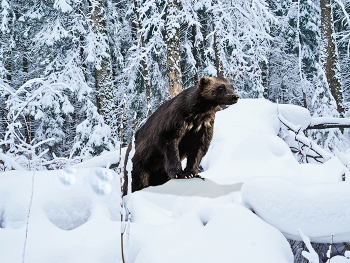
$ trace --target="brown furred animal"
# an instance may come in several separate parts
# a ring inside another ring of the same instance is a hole
[[[237,103],[239,97],[235,92],[228,78],[202,77],[196,85],[183,91],[172,99],[167,101],[163,104],[153,113],[142,127],[136,132],[135,139],[135,153],[132,159],[133,167],[131,174],[132,176],[132,192],[151,186],[161,185],[171,179],[179,179],[199,177],[198,171],[201,160],[208,150],[213,134],[213,130],[215,114],[221,107]],[[127,194],[128,177],[125,172],[124,179],[123,195]],[[187,164],[184,171],[181,166],[181,161],[187,157]],[[126,158],[126,162],[131,147],[129,146]]]

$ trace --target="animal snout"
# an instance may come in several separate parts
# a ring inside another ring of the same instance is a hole
[[[236,94],[233,94],[232,97],[233,100],[238,100],[239,98],[240,97]]]

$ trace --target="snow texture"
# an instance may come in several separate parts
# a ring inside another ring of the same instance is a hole
[[[242,200],[257,213],[262,218],[282,231],[287,236],[293,239],[299,239],[298,228],[302,229],[305,234],[314,242],[329,242],[331,234],[334,234],[334,243],[346,242],[350,242],[350,197],[348,194],[350,190],[350,182],[341,182],[310,184],[297,184],[287,179],[278,177],[266,177],[262,178],[255,178],[245,183],[242,189]]]
[[[206,180],[196,178],[172,180],[161,186],[147,188],[124,197],[127,212],[122,212],[132,221],[120,223],[121,214],[120,183],[119,175],[108,169],[93,166],[105,166],[109,163],[114,163],[119,153],[113,152],[87,162],[61,170],[40,172],[12,171],[0,174],[0,262],[22,262],[22,253],[25,263],[47,262],[74,263],[121,262],[120,234],[122,228],[124,236],[126,262],[145,263],[185,263],[228,262],[247,263],[293,263],[293,257],[290,246],[285,237],[300,239],[298,228],[313,241],[329,242],[330,236],[334,234],[334,242],[350,241],[350,214],[349,181],[341,182],[346,167],[335,156],[323,164],[298,164],[285,141],[278,137],[281,125],[279,114],[295,126],[305,127],[310,121],[310,114],[296,106],[277,105],[263,99],[253,100],[242,100],[217,114],[211,146],[202,163],[205,171],[201,174]],[[24,255],[24,244],[33,175],[34,179],[33,197],[28,224],[28,233]],[[346,258],[334,257],[334,262],[349,262]]]

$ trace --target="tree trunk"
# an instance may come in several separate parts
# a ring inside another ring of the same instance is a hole
[[[302,66],[302,48],[301,41],[300,22],[300,0],[298,0],[298,6],[297,25],[297,34],[298,54],[299,72],[300,82],[300,86],[301,86],[303,106],[306,108],[307,108],[307,104],[306,95],[303,85],[304,85],[303,82],[304,76]]]
[[[215,65],[217,73],[217,77],[224,77],[224,74],[223,69],[222,62],[220,58],[219,45],[217,38],[217,35],[214,31],[214,45],[215,61]],[[215,26],[213,21],[213,30],[215,30]]]
[[[328,84],[332,95],[335,100],[340,117],[344,117],[345,110],[343,104],[343,96],[341,84],[339,77],[340,77],[340,73],[338,61],[338,55],[335,40],[333,35],[334,31],[333,24],[332,11],[331,7],[330,0],[320,0],[321,14],[321,46],[323,50],[321,57],[321,61],[325,71]]]
[[[182,91],[182,79],[180,65],[180,54],[179,50],[180,46],[180,39],[179,41],[180,33],[180,25],[178,21],[177,17],[179,6],[178,0],[167,0],[166,19],[166,32],[167,54],[167,60],[169,83],[169,93],[171,98],[175,97],[178,94]]]
[[[8,15],[8,25],[6,29],[2,32],[2,37],[1,41],[5,41],[1,44],[5,44],[3,46],[3,58],[0,59],[2,59],[4,68],[6,72],[6,79],[8,84],[11,85],[12,83],[12,50],[13,48],[11,44],[11,39],[13,36],[13,23],[14,19],[13,14],[11,11]]]
[[[196,30],[196,26],[194,25],[192,25],[191,30],[191,37],[192,51],[193,57],[195,60],[195,65],[196,71],[194,75],[194,77],[195,81],[199,80],[198,72],[199,68],[199,60],[200,62],[198,48],[196,45],[196,37],[197,33]]]
[[[26,143],[30,145],[32,144],[32,140],[36,137],[35,136],[34,122],[35,122],[34,116],[30,115],[26,115],[24,117],[24,121],[25,125],[24,127],[25,133]]]
[[[264,89],[263,92],[263,96],[265,99],[269,99],[269,95],[268,78],[268,66],[266,62],[264,61],[262,61],[261,66],[261,71],[262,85]]]
[[[104,0],[90,0],[90,17],[92,24],[92,28],[93,32],[100,40],[104,50],[101,53],[103,54],[96,54],[99,60],[95,66],[95,85],[97,92],[97,106],[99,114],[103,116],[105,123],[109,125],[112,129],[113,132],[117,130],[116,124],[116,120],[115,116],[116,108],[113,91],[113,85],[112,70],[110,53],[109,44],[107,33]]]
[[[137,0],[133,0],[134,4],[134,11],[136,16],[137,22],[137,24],[133,26],[138,26],[138,27],[140,34],[140,39],[142,51],[141,63],[142,69],[142,74],[144,82],[145,88],[146,97],[147,109],[147,116],[149,116],[152,114],[151,107],[151,87],[150,83],[149,72],[147,62],[147,57],[145,39],[142,30],[142,25]],[[135,38],[137,34],[137,30],[133,30],[132,32],[134,34]]]
[[[216,28],[216,23],[215,14],[212,14],[212,31],[214,32],[213,39],[213,46],[215,58],[215,66],[217,74],[217,77],[224,77],[223,67],[222,62],[220,56],[220,47],[219,42],[217,37]],[[214,4],[218,4],[216,0],[214,0]]]

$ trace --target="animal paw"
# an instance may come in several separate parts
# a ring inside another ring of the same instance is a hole
[[[172,179],[182,179],[183,177],[183,173],[185,173],[181,170],[183,169],[171,169],[168,173],[169,177]]]
[[[193,178],[197,176],[195,172],[189,171],[184,171],[183,174],[183,178],[185,179],[189,179]]]

